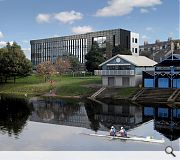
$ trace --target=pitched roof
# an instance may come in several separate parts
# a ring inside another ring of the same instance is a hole
[[[127,61],[132,64],[136,66],[153,66],[157,64],[158,63],[144,56],[127,55],[121,55],[119,54],[115,56],[104,62],[99,65],[100,66],[101,66],[118,57]]]

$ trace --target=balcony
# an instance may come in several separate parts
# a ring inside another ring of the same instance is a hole
[[[99,75],[103,76],[107,75],[108,76],[119,76],[117,75],[122,76],[131,75],[135,75],[134,70],[95,70],[94,73],[95,75]]]

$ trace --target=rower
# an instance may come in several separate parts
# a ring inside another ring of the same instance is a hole
[[[110,136],[116,136],[116,130],[114,126],[111,126],[110,132]]]
[[[127,132],[126,131],[122,126],[121,129],[119,132],[120,136],[125,137],[127,137]]]

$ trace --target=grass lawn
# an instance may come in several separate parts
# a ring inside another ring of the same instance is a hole
[[[57,95],[62,96],[85,96],[90,94],[94,92],[96,90],[82,85],[95,84],[100,84],[101,82],[101,78],[97,76],[76,77],[65,76],[55,76],[51,78],[55,81],[54,87],[56,91]],[[6,84],[1,84],[0,87],[0,94],[11,94],[19,96],[23,96],[27,93],[29,97],[33,96],[42,95],[50,91],[50,83],[48,82],[45,83],[43,78],[35,75],[34,75],[27,77],[18,79],[14,85],[12,81],[11,83],[10,81]]]
[[[57,81],[56,87],[56,91],[58,95],[63,96],[86,96],[91,94],[95,92],[97,90],[95,89],[84,85],[95,84],[101,84],[101,78],[96,76],[90,76],[88,77],[64,77],[59,81]]]
[[[137,89],[136,87],[129,87],[125,88],[122,88],[118,90],[118,92],[117,96],[120,98],[127,98],[133,94]]]

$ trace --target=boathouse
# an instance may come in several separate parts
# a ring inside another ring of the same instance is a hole
[[[153,66],[157,64],[156,62],[144,56],[126,55],[119,55],[119,54],[113,57],[98,66],[102,69],[100,70],[95,70],[95,75],[101,75],[102,77],[102,84],[103,86],[126,87],[132,87],[137,86],[142,83],[142,71],[153,71],[154,69],[154,67]]]
[[[153,71],[143,71],[143,86],[146,88],[180,88],[180,54],[173,54],[175,55],[171,55],[159,63],[155,65],[155,70]]]

